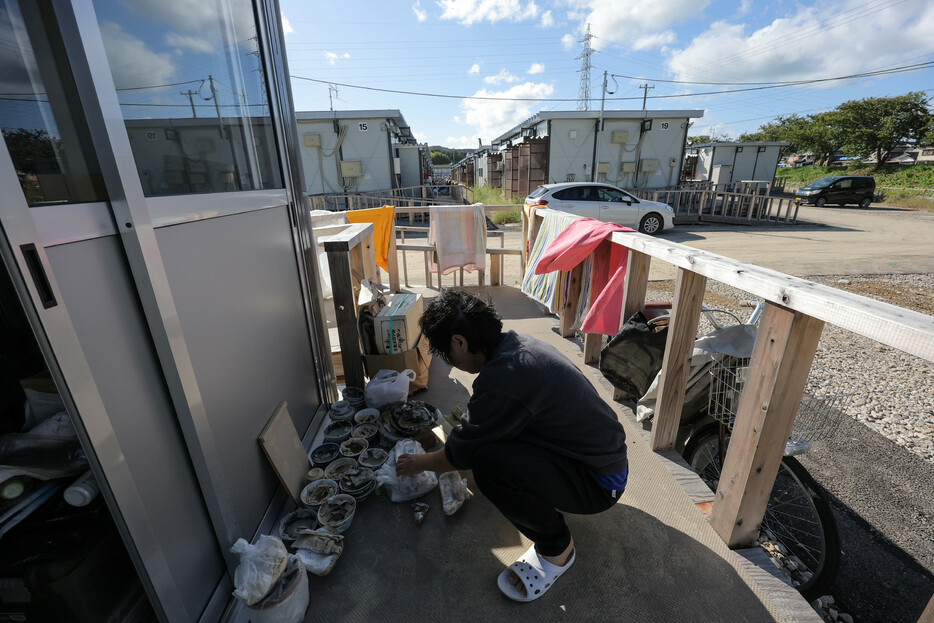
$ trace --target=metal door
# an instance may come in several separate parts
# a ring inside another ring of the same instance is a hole
[[[277,12],[264,0],[220,0],[203,4],[195,16],[179,1],[152,3],[109,0],[0,0],[4,12],[0,26],[11,34],[13,67],[0,82],[6,104],[0,108],[5,144],[0,150],[2,257],[14,276],[48,361],[91,456],[91,461],[154,607],[164,620],[216,619],[230,596],[231,543],[268,529],[283,499],[255,439],[280,401],[286,400],[299,433],[313,433],[334,374],[325,353],[320,294],[306,273],[305,254],[316,271],[295,157],[295,136]]]

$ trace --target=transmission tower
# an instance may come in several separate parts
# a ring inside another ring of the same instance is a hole
[[[593,52],[591,44],[592,35],[590,31],[590,25],[588,22],[585,34],[580,42],[584,44],[583,50],[578,58],[581,62],[581,69],[579,70],[581,74],[579,92],[578,110],[586,111],[590,109],[590,75],[591,65],[590,58]]]

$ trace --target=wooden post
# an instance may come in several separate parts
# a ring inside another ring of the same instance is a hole
[[[363,275],[372,282],[381,283],[375,260],[375,246],[372,233],[362,241],[360,246],[361,250],[362,270]]]
[[[738,402],[736,420],[711,514],[710,524],[730,547],[745,546],[756,539],[807,379],[823,326],[823,321],[767,302],[757,333],[746,381]]]
[[[635,313],[642,310],[644,306],[651,260],[652,256],[630,249],[625,280],[625,289],[620,322],[620,328]],[[614,389],[614,400],[618,400],[623,396],[619,389]]]
[[[490,286],[497,286],[501,285],[502,276],[501,267],[501,263],[502,255],[495,253],[490,256],[491,267],[490,282]]]
[[[934,623],[934,596],[933,594],[917,623]]]
[[[397,254],[396,227],[394,214],[390,235],[387,259],[388,263],[388,270],[390,286],[390,290],[394,293],[400,291],[399,268],[399,259]],[[403,266],[404,264],[404,253],[403,255]]]
[[[574,267],[569,273],[568,294],[566,298],[564,306],[560,312],[560,334],[564,337],[572,337],[574,333],[573,325],[576,318],[576,314],[581,292],[581,280],[583,269],[582,263]]]
[[[585,364],[590,364],[598,362],[600,352],[602,347],[602,334],[584,333],[584,344],[583,355]]]
[[[693,350],[706,283],[706,277],[679,267],[673,304],[658,390],[658,396],[652,430],[651,445],[653,451],[666,451],[674,448],[682,411],[687,381],[690,370],[690,358]]]

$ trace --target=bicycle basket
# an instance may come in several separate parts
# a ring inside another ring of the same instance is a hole
[[[830,438],[836,433],[853,392],[830,388],[818,380],[822,376],[812,369],[795,420],[789,440],[789,446],[800,444],[806,445],[811,442]],[[708,411],[709,415],[732,429],[734,425],[741,392],[748,375],[750,358],[724,356],[720,359],[714,361],[711,371],[712,375]]]

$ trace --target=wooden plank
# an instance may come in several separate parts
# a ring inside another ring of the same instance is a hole
[[[375,260],[375,246],[372,234],[364,239],[360,245],[363,264],[362,268],[364,276],[372,282],[378,283],[382,283],[380,279]]]
[[[602,340],[603,336],[599,334],[586,333],[584,339],[584,350],[583,348],[584,364],[590,364],[598,362],[600,352],[602,347]]]
[[[678,273],[674,298],[660,378],[656,411],[653,424],[651,446],[654,451],[670,450],[674,448],[683,405],[686,385],[690,370],[690,359],[693,349],[707,279],[698,274],[682,269]]]
[[[355,223],[349,225],[341,232],[318,239],[318,242],[324,245],[325,251],[347,251],[351,248],[359,244],[367,235],[372,236],[373,230],[373,223]]]
[[[811,317],[769,304],[764,311],[757,334],[746,382],[738,402],[736,420],[710,520],[711,525],[731,548],[752,543],[756,538],[783,455],[785,443],[791,431],[824,323]]]
[[[932,596],[917,623],[934,623],[934,594]]]
[[[287,403],[282,401],[257,439],[281,484],[296,504],[301,505],[300,493],[307,482],[305,477],[310,467],[310,462],[287,409]]]
[[[342,355],[342,359],[346,385],[361,388],[365,387],[362,355],[358,333],[356,313],[356,303],[348,254],[338,251],[327,252],[335,312]]]
[[[387,258],[388,266],[388,272],[391,292],[395,293],[400,291],[399,260],[396,247],[397,245],[396,235],[395,216],[393,219],[393,227],[390,236]],[[403,260],[404,263],[404,255]]]
[[[751,297],[774,303],[816,318],[934,363],[934,317],[848,292],[705,251],[631,232],[614,232],[610,240],[685,269],[690,270],[750,293]]]
[[[642,310],[644,306],[651,260],[649,255],[630,249],[625,280],[625,286],[620,323],[620,329],[634,313]],[[618,389],[614,388],[613,400],[620,400],[624,394]]]
[[[491,254],[490,260],[491,264],[490,285],[493,286],[497,286],[501,285],[502,275],[501,264],[502,254]]]
[[[575,320],[576,312],[580,298],[581,290],[581,279],[583,268],[583,263],[576,265],[570,272],[568,279],[568,293],[563,307],[560,312],[559,316],[560,334],[564,337],[572,337],[574,333],[573,325]]]

